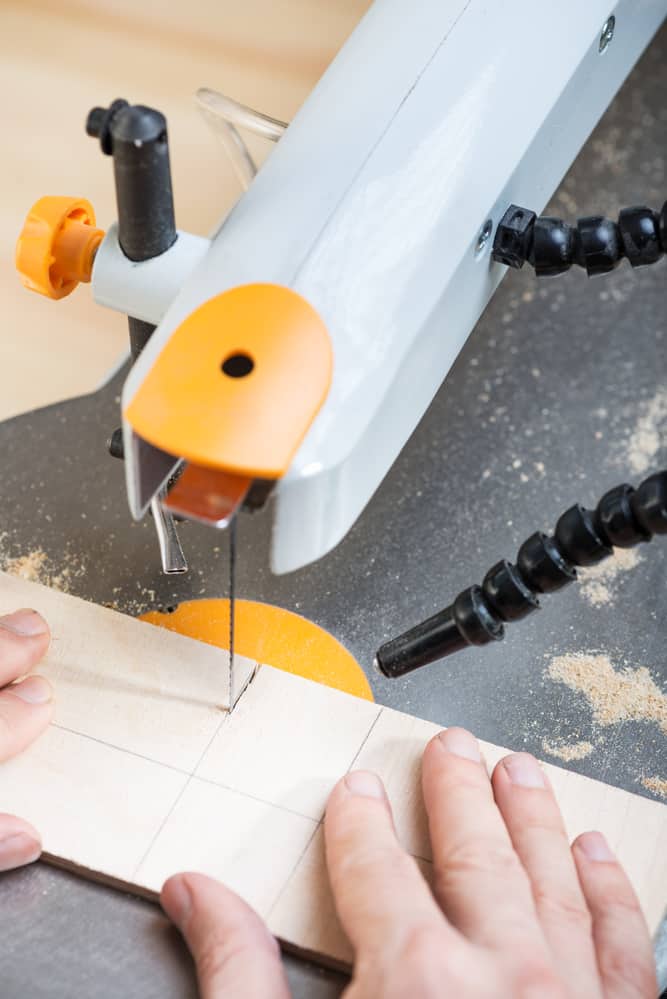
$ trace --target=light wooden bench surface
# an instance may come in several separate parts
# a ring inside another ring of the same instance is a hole
[[[168,117],[178,227],[206,235],[239,195],[239,188],[221,145],[194,107],[193,94],[200,85],[212,87],[288,122],[369,5],[371,0],[245,0],[192,0],[188,4],[136,3],[131,0],[69,0],[59,3],[18,0],[0,6],[0,86],[5,97],[0,105],[0,126],[4,135],[2,183],[0,187],[0,294],[3,307],[0,341],[0,420],[95,388],[124,353],[127,343],[127,324],[122,316],[95,305],[88,286],[80,286],[70,298],[56,303],[24,291],[14,270],[14,245],[30,204],[46,193],[86,197],[94,204],[100,226],[106,227],[116,217],[111,163],[83,131],[87,111],[95,104],[103,105],[120,96],[161,109]],[[258,155],[264,152],[262,144],[253,147]]]

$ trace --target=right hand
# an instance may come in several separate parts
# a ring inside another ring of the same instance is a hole
[[[516,753],[499,762],[490,781],[473,735],[454,727],[436,736],[426,748],[423,763],[423,789],[432,845],[434,885],[431,892],[414,860],[400,847],[393,825],[390,806],[380,779],[368,772],[350,773],[336,785],[328,803],[325,822],[327,865],[337,912],[354,949],[354,972],[345,999],[487,999],[655,999],[657,988],[649,933],[630,883],[600,833],[583,833],[570,848],[561,815],[548,780],[537,761],[526,753]],[[203,999],[288,999],[289,993],[276,944],[259,917],[232,892],[201,874],[181,874],[169,879],[162,892],[163,906],[182,931],[194,955]]]
[[[23,609],[0,618],[0,763],[25,749],[47,726],[52,718],[54,706],[52,687],[43,676],[28,676],[45,654],[50,642],[49,626],[35,610]],[[41,852],[41,840],[39,834],[28,822],[13,816],[0,813],[0,872],[27,864],[37,859]]]

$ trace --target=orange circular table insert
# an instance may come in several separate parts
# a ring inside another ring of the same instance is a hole
[[[373,700],[371,688],[363,671],[352,655],[328,632],[300,615],[278,607],[258,602],[238,599],[236,603],[235,624],[235,651],[251,660],[293,673],[368,700]],[[182,602],[173,612],[150,611],[140,616],[142,620],[226,649],[229,644],[229,601],[225,599],[202,599]]]

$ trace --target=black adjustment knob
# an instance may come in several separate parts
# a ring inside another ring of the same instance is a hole
[[[108,108],[95,107],[89,112],[86,122],[86,131],[88,135],[99,139],[102,152],[106,155],[112,155],[113,149],[113,142],[111,132],[111,125],[115,116],[119,111],[128,106],[128,101],[121,99],[115,99]]]

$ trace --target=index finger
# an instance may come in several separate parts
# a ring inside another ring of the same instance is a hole
[[[431,838],[435,876],[435,892],[447,916],[466,937],[476,943],[509,952],[512,945],[531,948],[535,954],[547,955],[546,943],[538,923],[529,880],[512,845],[509,834],[494,800],[490,782],[476,739],[463,728],[451,728],[434,737],[426,748],[423,759],[422,782]]]
[[[413,931],[430,925],[451,934],[452,941],[459,939],[453,928],[448,926],[414,860],[400,847],[395,833],[389,804],[381,781],[375,774],[361,771],[350,773],[335,786],[328,803],[324,823],[328,872],[337,912],[356,954],[362,951],[376,955],[396,953],[402,941]]]
[[[25,675],[35,668],[46,652],[50,641],[49,627],[45,620],[35,611],[28,609],[22,609],[0,618],[0,688]]]

